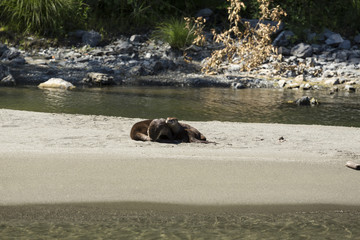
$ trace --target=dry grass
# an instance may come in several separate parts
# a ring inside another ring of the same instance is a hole
[[[212,30],[215,42],[221,43],[225,46],[221,49],[213,51],[212,55],[207,60],[203,70],[206,74],[217,74],[221,69],[221,65],[225,62],[241,65],[241,71],[248,71],[258,66],[268,59],[271,55],[276,54],[276,50],[271,44],[271,35],[278,30],[281,23],[281,17],[287,14],[278,6],[270,9],[270,4],[271,0],[257,0],[260,5],[259,9],[261,16],[255,27],[250,27],[250,23],[242,19],[239,12],[246,7],[243,2],[239,0],[227,0],[231,3],[228,9],[228,18],[230,25],[229,29],[221,33],[216,33],[215,30]],[[270,20],[278,24],[275,26],[265,22],[265,20]],[[200,36],[201,32],[197,32],[198,36]]]

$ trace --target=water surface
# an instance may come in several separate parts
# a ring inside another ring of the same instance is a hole
[[[46,112],[103,115],[143,118],[155,118],[173,116],[183,120],[208,121],[212,120],[242,122],[279,123],[296,124],[310,124],[331,125],[360,127],[360,94],[341,92],[331,95],[324,91],[311,91],[268,89],[249,89],[235,90],[228,88],[180,88],[158,87],[121,87],[107,88],[88,88],[71,91],[57,90],[41,90],[35,87],[0,88],[0,108]],[[321,104],[314,107],[298,106],[286,103],[306,95],[320,100]]]
[[[165,204],[149,204],[100,203],[94,204],[35,205],[31,206],[0,207],[0,239],[155,239],[288,239],[360,239],[360,230],[358,226],[360,218],[360,209],[343,206],[301,206],[298,211],[294,206],[243,206],[219,207],[173,206]]]

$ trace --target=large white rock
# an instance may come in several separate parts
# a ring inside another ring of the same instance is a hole
[[[68,89],[72,89],[76,87],[71,83],[64,80],[60,78],[51,78],[51,79],[38,85],[39,88],[53,88]]]

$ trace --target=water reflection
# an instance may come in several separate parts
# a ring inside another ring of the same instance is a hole
[[[44,96],[44,104],[48,106],[49,106],[50,109],[54,109],[52,110],[55,111],[59,108],[63,108],[67,106],[69,100],[70,91],[65,90],[61,89],[44,89],[42,92]]]
[[[123,87],[78,89],[73,91],[51,90],[41,90],[34,87],[23,87],[21,88],[0,88],[0,107],[4,108],[36,111],[104,115],[144,118],[153,118],[175,116],[184,120],[207,121],[211,120],[272,123],[311,124],[353,126],[360,127],[360,94],[341,92],[331,95],[324,91],[310,91],[306,92],[290,90],[268,89],[246,89],[238,90],[219,88],[175,88],[153,87]],[[305,95],[317,98],[321,101],[321,106],[311,107],[299,107],[286,102],[297,99]]]

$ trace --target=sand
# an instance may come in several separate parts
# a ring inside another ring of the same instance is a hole
[[[143,202],[204,205],[333,204],[360,206],[360,171],[353,170],[344,166],[348,160],[360,163],[360,128],[322,126],[218,122],[194,122],[182,120],[200,130],[209,140],[219,144],[167,144],[152,142],[141,142],[130,140],[129,133],[132,125],[142,119],[135,119],[116,117],[41,113],[0,109],[0,206],[31,204],[84,203],[107,202]]]

